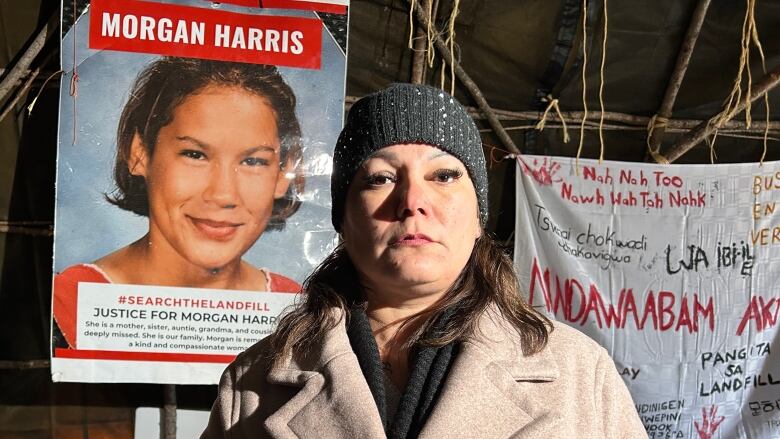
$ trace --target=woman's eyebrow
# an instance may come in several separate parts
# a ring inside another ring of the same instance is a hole
[[[443,156],[449,156],[450,154],[444,151],[440,150],[439,150],[428,155],[428,160],[432,160]]]
[[[244,155],[249,155],[253,154],[257,152],[268,152],[276,155],[277,149],[272,146],[268,145],[259,145],[261,146],[256,146],[248,149],[244,151]]]
[[[196,144],[198,146],[203,149],[207,151],[211,149],[211,146],[207,143],[197,139],[190,136],[176,136],[176,139],[181,141],[185,141]]]
[[[269,152],[274,154],[278,151],[274,146],[268,145],[257,145],[259,146],[250,147],[243,151],[243,154],[248,155],[253,154],[257,152]],[[212,149],[211,145],[198,139],[194,138],[190,136],[176,136],[177,140],[193,143],[207,152]]]
[[[398,160],[397,155],[391,152],[383,150],[379,150],[372,154],[369,158],[378,158],[390,163],[391,164],[396,163]]]

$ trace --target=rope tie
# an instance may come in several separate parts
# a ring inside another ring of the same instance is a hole
[[[746,0],[746,9],[743,21],[738,69],[731,92],[724,102],[724,109],[713,118],[712,124],[715,128],[715,133],[726,122],[735,116],[738,108],[744,98],[745,106],[745,117],[746,127],[750,128],[752,121],[752,74],[750,64],[750,58],[751,44],[756,47],[760,57],[763,71],[766,73],[765,55],[759,37],[755,17],[756,0]],[[763,150],[759,163],[762,167],[767,151],[769,125],[768,122],[764,131]],[[764,96],[766,115],[766,120],[769,121],[769,96],[765,92]],[[710,144],[711,158],[716,156],[712,150],[714,146],[714,139]],[[742,84],[745,77],[747,84],[743,94],[743,88]]]
[[[38,99],[44,90],[49,81],[56,76],[64,73],[64,70],[58,70],[50,75],[43,83],[35,96],[27,107],[27,111],[28,117],[32,112],[34,107]]]
[[[450,71],[451,85],[450,94],[454,96],[455,82],[455,73],[454,69],[455,61],[454,45],[455,37],[455,22],[456,18],[459,13],[459,6],[460,0],[454,0],[452,12],[451,12],[448,25],[448,36],[446,41],[449,45],[450,57],[452,61],[450,64]],[[443,70],[442,72],[442,80],[443,78]],[[442,82],[442,89],[443,87],[443,80]]]
[[[501,148],[491,145],[484,145],[490,148],[489,155],[490,163],[490,167],[492,170],[493,165],[505,160],[512,159],[516,159],[521,156],[518,154],[512,153]],[[505,154],[502,157],[498,158],[495,155],[497,151]]]
[[[429,68],[433,68],[433,64],[435,56],[434,43],[435,36],[434,35],[433,23],[434,19],[433,14],[433,3],[431,0],[428,4],[427,14],[428,16],[428,22],[426,35],[427,37],[427,55]]]
[[[759,164],[759,166],[762,166],[767,153],[769,132],[770,114],[770,105],[768,92],[764,93],[765,111],[765,120],[766,124],[763,139],[763,149]],[[755,24],[755,3],[754,1],[752,13],[753,19],[753,28],[751,34],[751,39],[758,50],[761,60],[763,73],[766,74],[767,70],[766,69],[765,57],[761,43],[758,34],[757,27]]]
[[[711,164],[714,164],[717,159],[717,155],[714,148],[715,146],[715,141],[717,137],[717,136],[716,132],[710,137],[705,137],[705,139],[707,143],[710,150],[710,158]]]
[[[605,145],[603,129],[604,125],[604,101],[603,97],[605,64],[606,57],[608,24],[607,4],[607,0],[603,0],[603,30],[602,57],[600,67],[600,77],[599,93],[600,111],[599,130],[600,150],[599,163],[603,163],[603,158]]]
[[[660,145],[654,150],[650,144],[650,139],[653,133],[656,128],[665,128],[669,124],[669,119],[656,114],[652,116],[648,123],[647,128],[648,134],[646,140],[647,150],[651,157],[659,164],[671,164],[660,152]]]
[[[459,6],[460,0],[453,0],[453,8],[450,14],[447,24],[447,35],[444,41],[444,45],[448,47],[451,61],[449,68],[451,81],[450,94],[454,96],[455,86],[455,22],[459,12]],[[440,89],[444,90],[445,86],[445,70],[447,66],[446,60],[442,59],[440,75]]]
[[[750,128],[751,120],[752,74],[750,66],[750,46],[752,41],[756,46],[763,62],[764,58],[763,50],[758,37],[755,19],[755,0],[746,0],[746,10],[743,22],[740,48],[741,47],[737,74],[731,91],[724,104],[724,109],[715,117],[715,126],[719,128],[724,122],[729,120],[734,116],[743,96],[742,84],[744,76],[747,76],[747,88],[744,92],[744,96],[746,105],[745,110],[745,119],[747,128]]]
[[[410,0],[409,23],[409,31],[408,48],[413,50],[414,23],[414,13],[416,4],[416,0]]]
[[[587,8],[588,0],[583,0],[582,15],[582,52],[583,58],[581,75],[582,91],[583,115],[580,126],[579,143],[575,161],[575,174],[579,177],[579,160],[584,143],[584,137],[585,125],[588,113],[587,103],[586,78],[587,56]]]
[[[570,139],[566,122],[561,112],[559,105],[559,100],[556,98],[552,98],[552,95],[548,95],[541,100],[544,102],[549,102],[539,122],[535,125],[535,129],[540,131],[544,130],[549,112],[554,109],[557,115],[563,126],[563,139],[564,143],[568,143]]]
[[[426,59],[429,68],[433,68],[433,63],[435,56],[435,52],[433,49],[433,42],[435,37],[432,25],[433,20],[432,13],[432,2],[428,2],[427,14],[428,16],[428,21],[426,33],[427,44],[425,49],[426,55]],[[409,26],[410,30],[408,42],[408,48],[413,50],[414,28],[414,19],[417,0],[409,0],[410,5],[409,16]]]

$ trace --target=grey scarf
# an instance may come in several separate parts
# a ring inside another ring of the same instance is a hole
[[[411,369],[407,383],[402,392],[398,408],[393,419],[388,421],[385,393],[383,365],[380,360],[378,348],[370,327],[368,319],[362,306],[355,306],[350,311],[351,316],[347,330],[350,342],[375,401],[386,433],[389,439],[417,438],[431,412],[441,391],[450,367],[457,354],[457,344],[453,343],[440,347],[420,347],[412,350],[410,357]],[[453,313],[447,310],[432,328],[434,332],[440,330]]]

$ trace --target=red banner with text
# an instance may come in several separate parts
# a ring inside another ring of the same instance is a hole
[[[89,48],[102,49],[229,61],[235,61],[317,69],[321,63],[322,23],[318,18],[253,15],[172,4],[164,4],[133,0],[92,0],[89,34]]]

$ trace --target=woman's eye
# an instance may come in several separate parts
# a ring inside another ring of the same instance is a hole
[[[180,155],[191,159],[198,160],[202,160],[206,158],[206,156],[203,152],[195,150],[181,150]]]
[[[268,166],[269,162],[269,160],[257,157],[248,157],[241,162],[249,166]]]
[[[440,169],[434,172],[434,180],[441,183],[451,183],[459,179],[462,175],[462,171],[455,169]]]
[[[395,181],[395,177],[392,175],[380,173],[381,174],[375,174],[367,175],[365,178],[366,183],[371,186],[382,186],[396,182]]]

